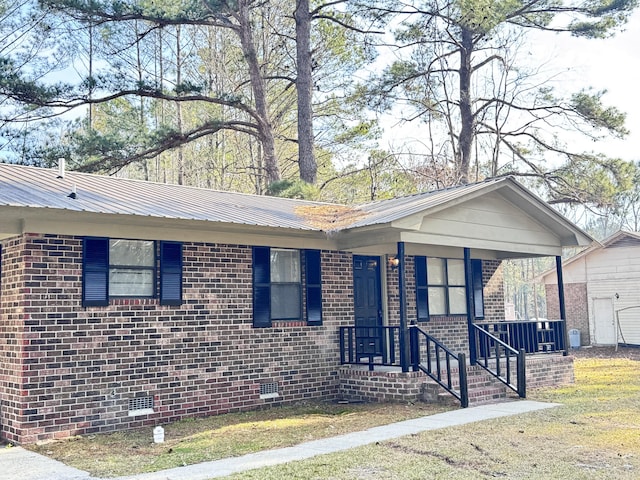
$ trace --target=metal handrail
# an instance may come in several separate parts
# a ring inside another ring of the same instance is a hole
[[[524,348],[517,350],[496,336],[493,335],[479,325],[473,324],[474,333],[473,337],[476,344],[476,350],[478,358],[477,364],[518,394],[522,398],[526,398],[526,353]],[[512,379],[511,359],[516,358],[516,375],[515,384]],[[504,360],[504,374],[502,366],[503,358]],[[504,351],[504,355],[500,354]]]
[[[419,370],[423,372],[457,399],[459,400],[463,408],[468,407],[469,401],[466,362],[466,357],[464,353],[455,354],[436,339],[428,334],[416,325],[411,325],[410,331],[411,361],[414,371]],[[459,389],[457,390],[453,387],[452,360],[456,361],[458,365],[458,373]],[[421,356],[420,341],[420,335],[425,340],[426,361],[425,367],[424,360]],[[444,353],[444,360],[446,367],[445,374],[445,378],[442,377],[443,371],[441,358]]]

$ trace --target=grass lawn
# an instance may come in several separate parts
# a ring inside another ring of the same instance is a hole
[[[640,362],[624,358],[577,358],[575,363],[576,383],[570,386],[528,392],[530,399],[563,403],[559,408],[428,432],[374,445],[284,465],[256,470],[230,477],[236,479],[450,479],[482,479],[496,478],[519,479],[640,479]],[[81,437],[34,447],[35,451],[48,455],[98,476],[115,476],[155,470],[285,446],[418,416],[435,413],[444,409],[427,405],[360,405],[311,404],[292,408],[280,408],[179,422],[166,426],[166,444],[152,444],[151,428],[142,431]]]
[[[152,427],[131,431],[106,434],[79,436],[70,439],[30,446],[32,450],[88,472],[97,477],[111,477],[159,470],[236,456],[268,449],[285,447],[316,439],[329,437],[444,411],[453,408],[426,404],[345,404],[316,402],[287,407],[276,407],[263,410],[183,420],[165,426],[165,443],[153,444]]]
[[[567,387],[531,391],[529,399],[562,403],[562,407],[457,427],[433,431],[304,461],[251,471],[227,478],[234,479],[330,479],[334,480],[413,479],[496,479],[606,479],[637,480],[640,476],[640,362],[627,359],[575,359],[576,384]]]

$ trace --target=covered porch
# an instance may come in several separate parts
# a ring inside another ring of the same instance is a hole
[[[515,181],[504,179],[457,195],[455,189],[439,200],[422,198],[418,205],[403,198],[396,215],[388,214],[385,222],[340,232],[337,238],[340,247],[360,255],[379,256],[386,278],[385,302],[381,311],[379,324],[358,322],[358,314],[353,326],[339,327],[340,362],[352,370],[374,372],[384,370],[429,378],[460,401],[463,407],[469,406],[468,369],[480,368],[521,397],[525,397],[527,386],[539,383],[527,369],[535,357],[551,358],[564,366],[569,360],[557,361],[568,353],[561,257],[563,246],[587,246],[593,239]],[[487,280],[487,266],[497,269],[503,260],[544,256],[556,258],[560,319],[539,321],[506,321],[504,314],[504,297],[500,308],[495,306],[503,290],[494,293],[491,306],[486,301],[491,280]],[[458,280],[451,280],[452,272],[458,271]],[[436,276],[430,272],[440,262]],[[444,276],[445,281],[434,280],[438,275]],[[353,293],[358,304],[357,285]],[[573,374],[560,375],[566,379]]]

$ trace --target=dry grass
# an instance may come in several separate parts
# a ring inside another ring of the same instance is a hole
[[[424,433],[339,453],[247,472],[230,477],[234,479],[329,479],[333,480],[414,479],[578,479],[637,480],[640,476],[640,362],[627,356],[586,358],[581,353],[575,363],[576,383],[567,387],[529,391],[529,399],[562,403],[558,408]],[[98,476],[119,475],[165,468],[289,445],[437,412],[426,405],[310,405],[294,408],[282,408],[179,422],[166,427],[167,442],[159,446],[151,443],[151,430],[87,437],[41,446],[37,450]]]
[[[70,439],[30,447],[36,452],[44,454],[99,477],[119,476],[158,470],[241,455],[258,451],[295,445],[306,441],[333,436],[442,411],[446,408],[432,405],[307,403],[291,407],[276,407],[264,410],[184,420],[165,426],[165,444],[153,444],[151,427],[140,430],[98,435],[80,436]]]
[[[576,385],[553,389],[547,389],[530,392],[529,399],[562,403],[561,407],[532,413],[428,432],[341,453],[235,475],[230,479],[330,479],[334,480],[413,479],[536,479],[586,479],[637,480],[640,476],[640,362],[626,358],[578,358],[575,363]]]

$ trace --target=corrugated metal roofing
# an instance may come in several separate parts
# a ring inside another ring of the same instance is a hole
[[[73,211],[206,221],[270,227],[278,227],[312,231],[322,229],[313,225],[297,212],[300,207],[320,207],[334,204],[226,192],[168,184],[164,184],[67,171],[64,178],[59,178],[57,170],[0,163],[0,205],[26,207],[59,209]],[[466,185],[389,200],[375,202],[358,207],[365,215],[347,226],[341,223],[341,229],[384,224],[421,212],[482,189],[506,179],[497,179],[475,184]],[[75,184],[77,198],[73,199],[69,196]]]
[[[0,205],[57,209],[98,213],[132,215],[173,219],[182,219],[309,230],[317,230],[294,212],[297,206],[327,205],[322,203],[218,191],[182,186],[133,180],[69,171],[65,173],[64,178],[58,178],[57,170],[0,163]],[[74,185],[77,192],[77,199],[68,198]]]

